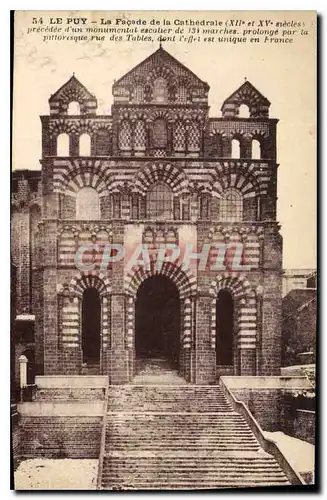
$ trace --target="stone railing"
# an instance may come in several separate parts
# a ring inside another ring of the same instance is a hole
[[[102,426],[101,438],[100,447],[99,463],[98,467],[97,484],[97,490],[101,490],[102,476],[103,465],[105,452],[106,436],[107,418],[108,392],[108,386],[107,384],[105,391],[105,402],[103,419]]]
[[[273,456],[292,485],[300,485],[305,484],[304,480],[301,477],[295,470],[281,451],[276,443],[266,438],[261,428],[244,403],[236,399],[224,381],[224,377],[221,377],[219,381],[219,385],[223,391],[225,396],[231,404],[233,409],[238,413],[243,416],[263,450]]]

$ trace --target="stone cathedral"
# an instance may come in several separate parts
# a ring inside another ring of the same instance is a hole
[[[17,171],[13,175],[12,224],[12,258],[16,268],[16,293],[17,315],[35,317],[35,359],[41,375],[108,374],[110,384],[131,384],[139,366],[158,360],[189,382],[199,384],[213,384],[220,375],[279,375],[280,369],[282,275],[282,241],[276,219],[277,185],[276,133],[277,119],[269,117],[270,102],[247,80],[222,103],[220,115],[216,109],[209,116],[208,85],[161,47],[115,82],[112,87],[113,99],[111,114],[97,114],[97,98],[74,75],[49,98],[49,115],[41,116],[42,130],[41,172]],[[167,259],[158,271],[155,255],[163,243],[192,248],[190,264],[184,267],[180,259]],[[149,249],[150,263],[129,265],[129,256],[141,243]],[[217,256],[216,248],[225,244],[227,248],[220,271],[209,265]],[[208,264],[203,267],[198,264],[204,248],[210,248]],[[242,248],[240,269],[233,265],[237,244]],[[119,260],[110,245],[122,246],[125,252]],[[82,247],[84,267],[77,266],[76,256]],[[105,250],[111,248],[107,265],[103,266]]]

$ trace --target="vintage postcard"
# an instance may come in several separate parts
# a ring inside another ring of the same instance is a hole
[[[11,237],[12,316],[11,329],[11,429],[14,490],[205,490],[251,488],[314,488],[315,480],[316,208],[316,11],[18,11],[14,12]]]

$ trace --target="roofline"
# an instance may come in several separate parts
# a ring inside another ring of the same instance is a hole
[[[75,79],[82,88],[91,96],[97,101],[97,100],[96,96],[89,91],[80,81],[74,74],[55,92],[55,93],[51,95],[49,99],[48,100],[49,103],[54,100],[57,94],[73,79]]]
[[[270,107],[271,103],[252,83],[248,80],[247,80],[241,85],[224,100],[222,104],[221,110],[225,103],[231,99],[244,85],[248,84],[252,86],[254,90],[256,90],[263,98]]]
[[[141,65],[147,61],[158,52],[161,51],[165,52],[174,61],[178,64],[182,66],[188,71],[198,80],[205,86],[208,91],[210,88],[209,84],[200,79],[196,74],[181,62],[177,59],[161,46],[157,49],[157,50],[153,52],[139,63],[122,76],[115,82],[114,83],[112,87],[113,89],[120,84],[121,80],[126,77],[131,73],[141,66]]]

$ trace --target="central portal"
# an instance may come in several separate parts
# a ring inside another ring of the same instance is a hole
[[[135,344],[137,361],[146,363],[155,366],[161,365],[168,368],[178,369],[179,365],[180,343],[180,302],[178,289],[167,276],[157,275],[145,280],[140,286],[137,294],[135,314]]]

